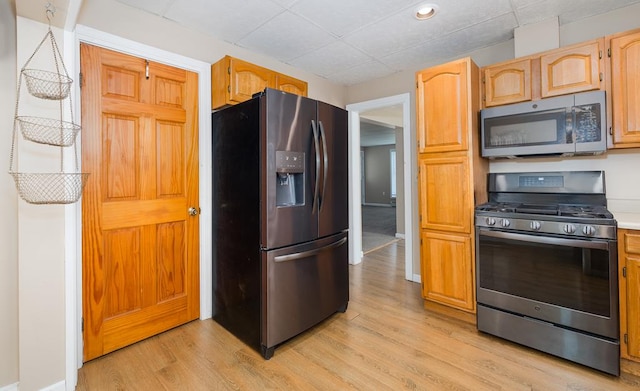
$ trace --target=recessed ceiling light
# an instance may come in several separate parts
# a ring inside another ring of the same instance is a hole
[[[432,17],[436,14],[438,7],[437,5],[433,4],[423,4],[416,9],[415,17],[419,20],[424,20],[428,19]]]

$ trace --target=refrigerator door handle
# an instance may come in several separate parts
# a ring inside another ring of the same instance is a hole
[[[314,194],[312,210],[312,213],[317,210],[319,211],[319,189],[320,171],[320,167],[321,161],[320,163],[319,137],[317,128],[315,120],[311,120],[311,123],[313,132],[315,149],[316,171],[316,176]]]
[[[322,140],[323,160],[323,183],[322,190],[319,201],[319,210],[321,210],[323,206],[323,202],[325,193],[327,178],[328,170],[329,168],[327,146],[326,141],[326,137],[322,121],[318,121],[318,126],[320,131],[320,135]]]
[[[274,257],[274,262],[280,262],[291,261],[295,260],[309,257],[330,249],[336,248],[342,245],[347,241],[347,237],[340,238],[340,240],[318,248],[306,251],[290,254],[282,255]]]

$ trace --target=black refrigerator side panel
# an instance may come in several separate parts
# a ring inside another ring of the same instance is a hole
[[[323,140],[322,145],[323,150],[322,157],[325,163],[323,172],[320,196],[321,204],[319,216],[319,237],[330,235],[347,229],[349,224],[348,185],[348,115],[346,110],[318,101],[318,121],[320,125],[321,135]]]
[[[318,236],[318,215],[313,203],[316,186],[316,151],[312,124],[316,123],[316,101],[303,97],[268,88],[261,98],[265,105],[262,111],[262,127],[267,130],[263,133],[264,138],[261,152],[264,159],[261,166],[263,183],[262,189],[264,206],[262,220],[262,249],[272,249],[315,240]]]
[[[212,207],[213,229],[213,319],[250,346],[256,348],[260,347],[260,310],[261,282],[259,218],[260,214],[259,141],[260,134],[259,129],[258,100],[255,99],[212,113],[213,173],[212,183],[213,191]]]

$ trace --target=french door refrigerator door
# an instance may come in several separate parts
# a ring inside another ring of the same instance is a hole
[[[318,237],[318,215],[314,207],[314,197],[317,187],[317,173],[320,169],[316,138],[317,130],[313,128],[316,121],[316,101],[292,94],[270,89],[266,89],[261,98],[261,144],[260,148],[261,162],[261,245],[263,249],[273,249],[314,240]]]
[[[322,167],[320,179],[319,204],[319,236],[322,237],[346,230],[349,224],[348,201],[348,122],[347,111],[322,102],[318,102],[318,128],[319,132],[322,163]]]
[[[267,359],[272,356],[276,345],[285,341],[313,326],[338,311],[344,312],[347,307],[349,296],[348,269],[348,252],[347,233],[341,233],[300,245],[269,251],[263,251],[262,260],[263,279],[261,343],[262,355]]]

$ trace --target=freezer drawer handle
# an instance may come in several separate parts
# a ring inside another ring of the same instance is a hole
[[[311,250],[290,254],[273,257],[275,262],[282,262],[295,260],[310,257],[317,254],[329,249],[336,248],[342,245],[347,241],[347,237],[345,237],[337,241],[322,247]]]

